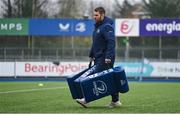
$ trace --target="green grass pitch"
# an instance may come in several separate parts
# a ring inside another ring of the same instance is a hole
[[[38,82],[0,82],[0,113],[180,113],[180,83],[168,83],[162,82],[164,83],[146,82],[130,82],[129,84],[130,88],[129,92],[124,94],[120,94],[122,105],[121,107],[110,109],[105,106],[111,100],[109,96],[92,102],[89,104],[89,108],[86,109],[82,107],[73,100],[70,94],[69,89],[66,82],[42,82],[45,86],[38,86]]]

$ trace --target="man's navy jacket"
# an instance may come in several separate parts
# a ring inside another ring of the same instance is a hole
[[[95,28],[93,34],[93,42],[89,56],[89,57],[94,58],[95,58],[95,60],[99,58],[109,59],[113,62],[115,58],[115,42],[114,29],[112,23],[113,25],[113,21],[110,18],[106,17],[105,16],[104,20],[95,24]]]

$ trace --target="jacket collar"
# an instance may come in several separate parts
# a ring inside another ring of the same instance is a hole
[[[95,28],[96,28],[105,23],[113,24],[113,21],[109,18],[105,16],[103,20],[99,22],[95,23]]]

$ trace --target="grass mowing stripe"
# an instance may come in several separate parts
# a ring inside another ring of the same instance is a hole
[[[56,89],[64,89],[68,87],[53,87],[51,88],[44,88],[34,89],[30,89],[18,90],[8,91],[0,92],[0,94],[14,93],[28,92],[39,91],[49,90]]]

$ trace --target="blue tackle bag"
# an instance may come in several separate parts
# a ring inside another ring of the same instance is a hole
[[[124,69],[121,67],[117,67],[102,71],[102,72],[97,73],[93,73],[94,69],[95,71],[96,66],[95,65],[91,67],[86,69],[79,73],[71,77],[68,77],[67,80],[71,94],[73,98],[74,99],[78,99],[85,98],[85,99],[87,103],[101,98],[112,94],[120,92],[121,93],[125,93],[129,91],[129,88],[128,83]]]

